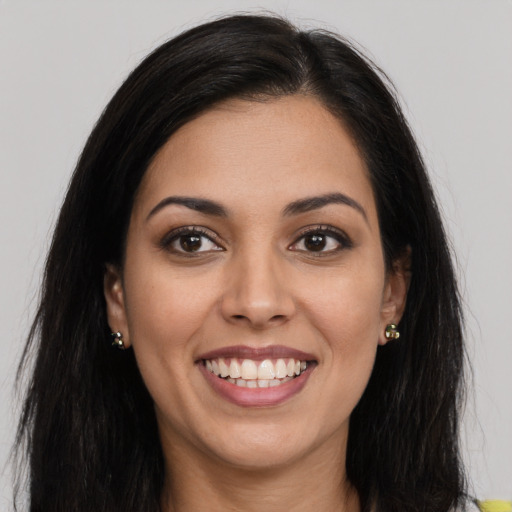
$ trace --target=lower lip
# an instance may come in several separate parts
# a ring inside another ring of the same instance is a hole
[[[291,380],[277,386],[265,388],[250,388],[238,386],[218,377],[206,369],[203,363],[201,362],[197,365],[213,389],[222,397],[228,401],[240,406],[247,407],[269,407],[279,405],[285,402],[300,392],[305,385],[315,366],[311,364],[298,376]]]

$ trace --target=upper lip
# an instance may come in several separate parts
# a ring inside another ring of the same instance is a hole
[[[293,348],[280,345],[271,345],[263,347],[253,347],[242,345],[234,345],[215,349],[200,355],[196,361],[220,358],[235,358],[256,360],[290,358],[303,361],[312,361],[316,359],[314,355]]]

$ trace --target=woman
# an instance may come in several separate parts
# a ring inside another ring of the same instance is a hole
[[[345,41],[324,31],[302,32],[279,18],[237,15],[194,28],[157,49],[131,74],[107,107],[86,144],[63,205],[48,258],[41,301],[24,356],[37,349],[37,358],[18,434],[29,456],[31,510],[132,511],[246,510],[445,511],[464,508],[465,488],[458,447],[458,411],[462,388],[463,350],[460,304],[450,256],[436,204],[419,152],[385,76]]]

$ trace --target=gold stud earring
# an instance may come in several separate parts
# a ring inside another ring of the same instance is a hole
[[[385,336],[387,340],[396,340],[400,337],[400,333],[397,328],[398,327],[394,324],[388,324],[386,327],[385,332]]]
[[[123,338],[122,333],[118,331],[119,332],[112,332],[111,335],[113,339],[112,344],[112,346],[114,346],[120,349],[120,350],[124,350],[128,347],[125,346]]]

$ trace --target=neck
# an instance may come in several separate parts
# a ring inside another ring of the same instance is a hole
[[[345,464],[345,449],[335,449],[330,445],[302,457],[298,460],[274,468],[250,468],[231,465],[221,460],[213,460],[198,452],[191,456],[190,447],[186,450],[173,450],[172,457],[167,462],[166,478],[162,500],[162,512],[195,512],[199,510],[207,510],[211,512],[233,512],[243,510],[247,512],[259,512],[263,510],[274,512],[293,510],[299,512],[318,510],[325,512],[360,512],[359,499],[355,490],[346,479]]]

